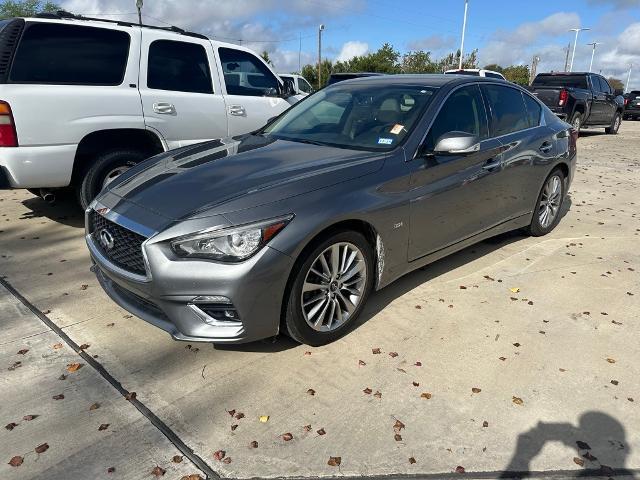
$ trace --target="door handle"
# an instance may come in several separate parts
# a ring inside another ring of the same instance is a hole
[[[245,116],[246,112],[245,108],[241,105],[229,105],[228,110],[229,114],[235,116]]]
[[[539,148],[539,150],[543,153],[548,153],[553,149],[553,145],[552,143],[547,141],[548,142],[544,142]]]
[[[485,170],[490,171],[495,169],[501,166],[502,164],[501,160],[497,160],[490,159],[492,160],[488,160],[486,164],[482,166],[482,169]]]
[[[153,103],[153,111],[158,114],[175,114],[176,110],[173,104],[168,103],[164,102]]]

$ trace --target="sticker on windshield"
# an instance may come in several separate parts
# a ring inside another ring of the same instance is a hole
[[[390,131],[391,134],[397,135],[401,133],[404,128],[404,125],[396,124],[395,124],[393,128]]]
[[[378,139],[378,144],[385,145],[390,145],[393,143],[393,139],[391,138],[382,138],[382,137]]]

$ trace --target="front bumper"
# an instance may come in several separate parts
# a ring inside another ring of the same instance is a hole
[[[88,234],[87,242],[93,263],[92,269],[102,287],[112,300],[130,313],[167,332],[176,340],[196,342],[231,343],[245,343],[270,337],[278,334],[285,286],[292,266],[291,258],[267,246],[245,262],[233,264],[173,257],[165,242],[153,243],[153,238],[144,244],[147,273],[146,277],[132,274],[111,263],[94,243],[92,236]],[[219,321],[206,314],[212,308],[210,303],[200,297],[225,297],[230,300],[229,309],[235,310],[237,317],[224,321]]]

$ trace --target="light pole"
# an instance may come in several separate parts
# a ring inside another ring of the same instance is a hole
[[[580,31],[586,31],[591,29],[589,28],[572,28],[574,29],[569,29],[569,31],[574,31],[575,33],[575,38],[571,60],[569,71],[570,72],[572,72],[576,48],[578,37]]]
[[[592,72],[593,63],[596,49],[597,44],[598,45],[602,43],[600,42],[594,42],[586,44],[593,47],[592,52],[591,60],[589,70],[589,72]]]
[[[634,64],[630,64],[627,81],[625,90],[628,92],[629,92],[629,88],[630,82],[631,72],[633,65]]]
[[[468,0],[465,0],[465,4],[464,13],[462,33],[461,40],[460,52],[459,65],[459,69],[462,70],[463,64],[464,44],[467,19],[468,9]]]
[[[322,33],[325,28],[325,27],[324,23],[319,26],[318,35],[318,89],[322,89],[321,78],[321,53],[322,37]]]
[[[142,24],[142,17],[141,12],[143,5],[143,0],[136,0],[136,6],[138,11],[139,23],[141,26]]]

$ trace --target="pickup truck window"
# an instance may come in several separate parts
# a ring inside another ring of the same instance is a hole
[[[259,60],[253,55],[244,51],[227,48],[220,48],[219,53],[222,64],[227,93],[231,95],[256,96],[264,96],[269,94],[269,91],[277,90],[279,86],[279,82],[269,69]]]
[[[308,82],[304,79],[302,78],[298,78],[298,82],[299,90],[305,93],[310,93],[312,92],[312,88]]]
[[[532,84],[533,87],[564,87],[584,89],[588,89],[587,81],[585,75],[538,75]]]
[[[611,91],[610,87],[608,83],[604,78],[597,76],[593,76],[592,79],[593,86],[594,90],[600,92],[609,94]]]
[[[530,127],[527,112],[522,94],[519,90],[510,87],[497,85],[481,85],[490,104],[492,113],[492,137],[497,137],[522,130]]]
[[[201,45],[185,42],[165,40],[156,40],[149,46],[149,55],[147,79],[147,86],[152,89],[209,94],[213,93],[210,69],[205,49]]]
[[[11,82],[21,83],[116,86],[121,84],[123,80],[129,51],[130,37],[126,32],[110,29],[60,24],[32,23],[27,25],[17,50],[9,78]]]

